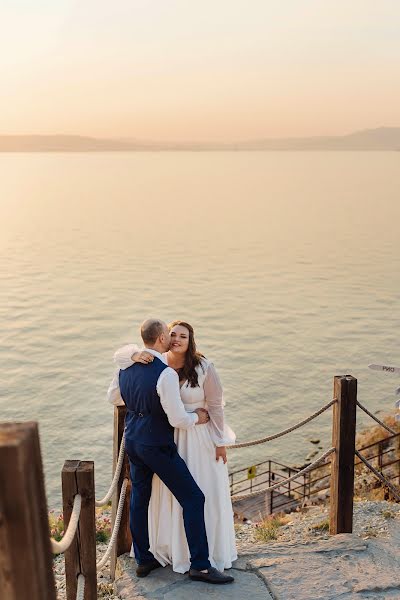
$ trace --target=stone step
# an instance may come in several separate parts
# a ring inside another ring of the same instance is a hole
[[[228,571],[235,579],[234,583],[222,585],[213,585],[192,581],[185,575],[174,573],[170,566],[156,570],[144,578],[137,578],[135,574],[136,562],[126,554],[118,558],[115,585],[115,589],[123,600],[186,600],[191,597],[200,600],[213,598],[217,600],[243,600],[247,598],[254,600],[272,600],[265,583],[255,572],[233,568]]]
[[[255,571],[264,578],[272,595],[275,600],[361,600],[400,599],[400,574],[397,567],[400,563],[393,556],[393,545],[387,540],[362,540],[350,534],[342,534],[329,539],[310,543],[288,543],[257,547],[257,551],[241,557],[238,566]]]
[[[145,579],[137,579],[135,573],[135,562],[127,554],[118,558],[117,569],[116,590],[123,600],[177,600],[214,598],[220,600],[315,600],[400,600],[400,523],[393,518],[390,528],[390,537],[362,539],[355,534],[343,534],[310,542],[274,542],[267,544],[255,544],[241,554],[229,573],[235,577],[235,583],[219,586],[215,586],[190,581],[188,576],[174,573],[170,567],[156,570]]]

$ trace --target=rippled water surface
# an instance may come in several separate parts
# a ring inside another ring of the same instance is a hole
[[[104,397],[113,372],[112,353],[122,342],[138,340],[138,325],[151,314],[167,320],[182,318],[194,324],[199,349],[216,364],[224,385],[228,420],[241,441],[275,432],[312,412],[332,397],[332,376],[349,372],[359,379],[359,398],[374,410],[392,411],[394,389],[400,384],[395,376],[368,371],[370,361],[400,365],[400,153],[261,153],[212,153],[0,154],[0,328],[1,336],[0,415],[2,420],[39,420],[49,505],[61,505],[60,472],[64,459],[94,459],[98,497],[108,486],[111,476],[112,409]],[[289,463],[301,461],[310,449],[309,437],[319,436],[325,449],[330,446],[331,418],[327,413],[306,428],[266,446],[231,452],[231,467],[245,466],[272,456]]]

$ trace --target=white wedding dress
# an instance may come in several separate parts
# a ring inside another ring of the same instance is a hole
[[[193,477],[205,496],[205,509],[204,514],[209,550],[209,558],[212,565],[221,571],[231,567],[233,561],[237,559],[234,525],[227,466],[222,460],[216,461],[216,447],[235,443],[235,434],[224,422],[222,388],[216,371],[212,363],[204,359],[202,365],[197,367],[199,386],[192,388],[186,381],[181,387],[180,391],[183,404],[188,412],[192,412],[197,408],[205,408],[209,411],[210,421],[204,425],[197,425],[189,429],[175,429],[175,441],[179,454],[185,461]],[[172,564],[174,572],[185,573],[190,569],[190,556],[184,528],[181,506],[157,475],[153,475],[152,491],[148,514],[150,550],[161,565]],[[139,348],[130,344],[116,354],[117,365],[121,368],[125,368],[131,364],[130,358]],[[114,390],[118,383],[114,382]]]

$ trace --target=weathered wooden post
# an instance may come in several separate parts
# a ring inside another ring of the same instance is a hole
[[[70,546],[65,552],[65,568],[67,600],[76,600],[77,578],[81,572],[85,578],[85,585],[84,600],[97,600],[96,542],[94,465],[93,461],[66,460],[62,470],[62,485],[64,526],[66,530],[71,517],[75,494],[81,494],[81,510],[76,534]]]
[[[333,406],[333,420],[332,445],[336,449],[332,455],[331,466],[330,509],[330,534],[352,533],[353,515],[354,471],[356,421],[357,380],[350,375],[334,377],[334,396],[337,400]]]
[[[131,484],[130,479],[128,455],[125,453],[124,461],[122,467],[121,472],[117,486],[112,498],[112,527],[114,527],[120,494],[124,479],[128,478],[129,482],[127,487],[121,521],[117,539],[111,554],[110,563],[110,570],[111,578],[114,580],[117,557],[125,553],[130,551],[132,541],[129,524],[129,513]],[[124,431],[126,410],[126,406],[114,406],[114,427],[113,450],[113,473],[115,472]]]
[[[33,422],[0,424],[0,593],[2,600],[56,600],[56,592],[52,567],[52,556],[47,508],[37,423]]]

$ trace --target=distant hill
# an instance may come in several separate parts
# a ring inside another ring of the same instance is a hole
[[[120,151],[171,151],[244,150],[259,151],[263,150],[278,151],[327,151],[332,150],[387,151],[400,150],[400,128],[382,127],[378,128],[359,131],[343,136],[323,136],[292,138],[270,138],[255,140],[242,141],[234,143],[196,142],[187,143],[171,142],[148,142],[130,138],[114,139],[104,139],[81,136],[67,135],[0,135],[0,152],[91,152]]]
[[[118,141],[71,135],[0,135],[0,151],[5,152],[90,152],[115,150],[119,151],[130,150],[130,144],[122,141]]]
[[[343,136],[322,136],[298,138],[283,138],[252,140],[238,144],[237,147],[241,149],[262,150],[376,150],[400,150],[400,127],[396,128],[381,127],[379,128],[359,131]]]

